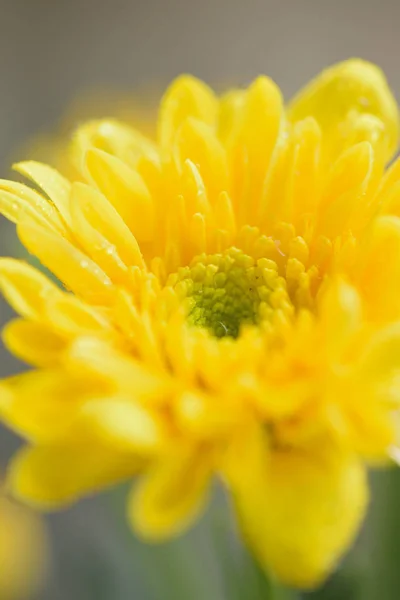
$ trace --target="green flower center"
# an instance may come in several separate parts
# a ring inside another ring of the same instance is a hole
[[[172,284],[181,297],[189,299],[187,316],[189,324],[206,329],[217,338],[228,336],[235,338],[239,337],[242,326],[260,326],[271,321],[274,315],[283,313],[287,316],[292,313],[293,307],[286,290],[286,282],[278,273],[278,268],[275,262],[265,258],[255,259],[234,247],[223,253],[212,255],[201,255],[194,258],[190,266],[181,268],[173,277]]]

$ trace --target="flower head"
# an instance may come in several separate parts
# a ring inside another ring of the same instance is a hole
[[[123,479],[136,477],[128,509],[134,529],[148,539],[161,539],[177,533],[195,517],[204,503],[212,477],[222,480],[231,494],[245,538],[262,565],[288,583],[306,587],[316,585],[334,566],[357,533],[367,505],[367,465],[388,462],[396,444],[400,356],[400,305],[397,289],[400,267],[400,162],[384,170],[398,143],[398,108],[379,68],[355,59],[326,70],[285,108],[279,88],[269,79],[261,76],[245,90],[234,90],[218,98],[204,83],[185,75],[174,82],[161,101],[156,139],[151,139],[118,121],[97,121],[84,124],[73,137],[70,156],[79,175],[71,182],[50,167],[30,160],[16,165],[17,170],[35,182],[36,189],[8,181],[1,181],[0,211],[16,223],[22,243],[64,284],[65,291],[25,262],[5,258],[0,261],[0,288],[21,317],[5,327],[3,340],[12,352],[37,368],[2,383],[1,410],[3,419],[30,442],[11,464],[10,481],[16,494],[38,505],[58,506]]]

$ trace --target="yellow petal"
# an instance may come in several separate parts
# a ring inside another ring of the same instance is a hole
[[[219,229],[227,231],[229,235],[233,237],[236,232],[236,226],[235,213],[233,207],[232,202],[229,196],[226,192],[222,192],[219,196],[215,206],[215,213],[216,225]]]
[[[314,118],[308,118],[295,124],[292,136],[291,145],[291,161],[288,167],[288,176],[286,196],[286,215],[284,214],[289,223],[293,221],[296,226],[301,225],[301,217],[308,214],[312,214],[316,207],[320,185],[319,179],[321,132]]]
[[[192,250],[192,256],[194,256],[207,252],[207,232],[206,221],[203,215],[199,213],[194,214],[189,223],[189,234]]]
[[[217,111],[218,107],[217,101],[211,89],[198,79],[186,75],[178,78],[174,81],[165,94],[162,100],[159,113],[158,138],[162,149],[169,149],[180,126],[188,117],[192,117],[209,125],[216,124]]]
[[[137,239],[141,241],[147,241],[152,240],[154,233],[155,220],[153,200],[141,176],[120,159],[98,149],[92,149],[87,152],[85,160],[88,172],[100,191],[105,195]]]
[[[191,159],[185,159],[180,166],[181,172],[180,188],[184,201],[185,210],[189,218],[190,217],[197,212],[198,212],[206,216],[210,214],[211,210],[210,204],[205,184],[199,170],[199,166],[196,166]],[[180,161],[179,156],[177,161]],[[170,210],[171,213],[172,206]]]
[[[116,315],[116,321],[138,354],[141,360],[148,364],[151,368],[155,367],[159,370],[163,371],[165,367],[165,357],[158,342],[158,338],[155,332],[155,324],[151,319],[149,313],[138,311],[131,294],[119,289],[115,313]]]
[[[87,373],[99,377],[104,380],[108,379],[113,382],[118,391],[129,392],[137,400],[148,403],[162,403],[171,392],[172,382],[167,376],[154,372],[147,366],[130,356],[117,351],[99,339],[80,337],[71,347],[66,359],[70,365],[80,373]]]
[[[360,297],[356,289],[343,281],[339,280],[334,280],[326,290],[322,297],[320,310],[321,320],[321,325],[325,332],[325,347],[330,359],[338,360],[346,345],[361,326],[362,308]]]
[[[82,183],[75,183],[72,188],[71,197],[71,213],[75,236],[87,253],[115,283],[124,284],[128,277],[128,271],[127,264],[143,265],[142,257],[137,242],[118,214],[103,195]],[[126,263],[122,258],[123,253]]]
[[[387,169],[383,175],[380,185],[378,194],[380,199],[385,199],[388,193],[390,193],[393,187],[400,182],[400,158],[396,158],[393,162]]]
[[[186,435],[190,435],[197,439],[207,440],[211,438],[218,439],[219,436],[224,435],[242,422],[243,416],[243,406],[231,398],[216,397],[210,394],[202,394],[189,391],[185,391],[175,399],[174,415],[180,428]]]
[[[166,456],[154,465],[138,483],[138,487],[133,490],[129,505],[129,516],[135,531],[149,541],[159,541],[179,533],[188,526],[204,506],[206,493],[210,476],[210,467],[209,458],[204,450],[183,450],[172,456]]]
[[[5,180],[0,180],[0,212],[8,219],[15,223],[18,223],[27,216],[40,225],[63,235],[68,236],[67,230],[56,208],[48,200],[32,189],[22,184]]]
[[[387,464],[389,457],[389,452],[398,439],[398,430],[397,405],[395,410],[394,403],[390,404],[393,399],[393,393],[391,389],[395,388],[395,394],[397,386],[377,386],[375,381],[368,387],[358,380],[350,399],[347,403],[341,402],[339,420],[333,410],[331,414],[333,418],[333,431],[340,443],[356,452],[360,459],[366,461],[370,464]],[[367,378],[363,381],[366,385]],[[348,387],[345,393],[348,394]],[[339,393],[343,393],[342,389]]]
[[[88,305],[73,295],[64,293],[56,298],[52,299],[47,303],[48,317],[55,329],[69,336],[78,334],[83,335],[93,332],[99,334],[111,334],[112,330],[112,326],[110,322],[101,311],[94,307]]]
[[[243,440],[235,450],[236,466],[227,476],[236,506],[243,535],[263,568],[275,574],[281,581],[295,587],[310,588],[320,584],[352,542],[364,517],[368,494],[365,469],[357,459],[342,454],[336,449],[330,449],[323,446],[305,450],[267,450],[260,433],[252,439]]]
[[[66,287],[93,304],[109,304],[113,296],[113,288],[110,280],[106,274],[88,257],[66,240],[32,223],[24,223],[19,226],[18,232],[21,240],[28,250],[38,257],[40,261],[62,281]]]
[[[78,428],[80,432],[83,427],[90,437],[94,436],[102,442],[120,451],[131,451],[145,456],[161,450],[162,444],[166,441],[167,430],[165,422],[159,415],[135,402],[130,397],[117,396],[91,400],[84,405],[80,411]]]
[[[102,150],[117,157],[128,164],[134,167],[142,156],[152,156],[156,155],[156,151],[154,143],[136,130],[123,123],[109,119],[107,120],[100,120],[90,121],[78,128],[72,141],[71,150],[71,155],[74,162],[79,171],[86,175],[85,158],[88,150],[95,148]]]
[[[397,373],[400,367],[400,323],[397,322],[380,329],[370,340],[364,349],[360,361],[360,367],[362,371],[362,377],[369,380],[378,379],[385,380],[391,375]]]
[[[358,227],[365,224],[362,212],[368,208],[369,195],[368,197],[369,187],[374,181],[373,175],[374,157],[371,145],[367,142],[362,142],[343,153],[335,164],[326,185],[321,202],[319,222],[318,226],[321,233],[331,238],[341,233],[349,224],[353,216]]]
[[[45,508],[56,508],[67,504],[74,500],[87,494],[92,493],[128,478],[136,473],[141,464],[134,455],[111,452],[108,447],[85,445],[70,445],[60,445],[40,446],[22,449],[12,461],[9,474],[8,483],[15,496],[35,506]]]
[[[231,90],[220,98],[219,106],[218,135],[222,142],[228,146],[233,142],[232,138],[236,138],[242,124],[243,118],[243,109],[246,98],[246,94],[245,90]]]
[[[54,299],[59,298],[62,294],[61,290],[39,271],[33,267],[22,261],[9,258],[0,258],[0,289],[16,312],[25,317],[32,319],[39,319],[44,317],[47,311],[47,302]]]
[[[400,276],[400,218],[393,216],[383,216],[375,220],[371,233],[371,238],[363,252],[357,275],[358,283],[366,299],[368,312],[373,318],[383,322],[398,319],[400,315],[400,304],[398,292],[398,283]]]
[[[248,202],[254,204],[261,193],[265,178],[273,152],[284,123],[283,100],[279,88],[268,77],[258,77],[248,89],[243,110],[243,142],[246,148],[250,170],[249,195]]]
[[[84,377],[64,372],[59,369],[49,369],[28,372],[5,380],[3,384],[5,395],[0,407],[1,414],[6,423],[20,434],[39,443],[48,443],[65,435],[76,418],[78,409],[86,399],[106,394],[109,390],[103,381],[88,376]]]
[[[41,367],[52,366],[56,364],[60,361],[60,356],[66,347],[66,340],[44,324],[18,319],[7,324],[3,331],[2,336],[5,345],[15,356],[29,364]]]
[[[392,185],[382,197],[382,214],[392,215],[400,217],[400,181],[398,181]]]
[[[298,93],[289,105],[288,114],[291,121],[298,121],[312,115],[319,124],[325,136],[325,140],[331,147],[331,151],[335,152],[340,145],[343,149],[343,141],[352,136],[354,129],[360,127],[359,122],[362,118],[362,125],[365,129],[365,137],[356,139],[352,138],[352,142],[365,140],[373,143],[376,149],[383,151],[384,159],[388,160],[397,148],[399,131],[399,118],[397,104],[381,70],[373,64],[357,59],[353,59],[335,65],[324,71],[314,80]],[[383,135],[377,135],[377,123],[381,122],[383,129]],[[365,122],[365,115],[369,115],[375,118]]]
[[[175,151],[177,160],[181,171],[185,162],[188,159],[195,164],[204,183],[206,192],[211,203],[216,200],[220,192],[225,191],[229,191],[229,187],[228,169],[225,150],[217,138],[212,128],[206,124],[198,120],[191,118],[187,118],[183,123],[176,137],[176,147]]]
[[[67,225],[70,225],[69,196],[71,187],[70,182],[54,169],[44,164],[34,161],[25,161],[13,165],[14,169],[23,175],[29,178],[41,188],[50,199],[58,210]]]
[[[282,214],[287,213],[286,185],[288,181],[288,170],[290,155],[291,142],[288,132],[283,131],[283,134],[279,136],[269,164],[269,168],[266,176],[260,203],[259,211],[260,219],[266,228],[269,229],[281,220]]]

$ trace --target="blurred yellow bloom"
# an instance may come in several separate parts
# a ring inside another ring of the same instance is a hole
[[[70,179],[82,180],[82,174],[71,161],[65,146],[77,124],[98,118],[104,119],[104,115],[112,115],[113,120],[118,120],[136,128],[147,136],[154,137],[156,130],[157,101],[159,94],[154,86],[147,86],[140,89],[136,89],[134,94],[99,89],[88,91],[81,95],[68,107],[68,111],[64,114],[55,131],[43,132],[24,142],[14,153],[19,156],[25,155],[55,167],[59,172]]]
[[[34,181],[36,188],[9,181],[1,181],[0,211],[17,225],[21,241],[65,286],[67,293],[25,262],[6,258],[0,261],[0,285],[6,297],[21,317],[5,327],[4,340],[10,351],[38,369],[3,382],[0,407],[3,420],[30,442],[11,464],[10,482],[16,495],[38,505],[53,508],[132,476],[137,481],[129,501],[129,517],[137,533],[155,541],[178,533],[201,511],[213,476],[223,481],[232,497],[244,537],[264,568],[289,584],[309,588],[321,582],[352,542],[364,517],[368,498],[366,471],[369,464],[388,464],[397,444],[400,353],[400,162],[385,170],[397,146],[399,125],[397,105],[379,68],[355,59],[327,69],[285,108],[279,88],[264,76],[246,88],[218,97],[203,83],[187,75],[175,81],[162,99],[155,140],[118,121],[94,121],[84,124],[73,137],[70,154],[81,181],[70,181],[48,166],[32,161],[16,164],[17,171]]]
[[[43,525],[38,517],[23,507],[17,505],[5,497],[0,488],[0,600],[26,600],[35,594],[42,583],[46,562],[46,538]]]

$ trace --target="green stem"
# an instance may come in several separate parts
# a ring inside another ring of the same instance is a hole
[[[277,582],[274,578],[267,574],[254,562],[254,569],[256,570],[259,583],[259,596],[260,600],[297,600],[298,596],[297,592],[289,589]]]
[[[366,533],[367,541],[366,547],[368,552],[365,558],[366,566],[363,582],[362,600],[398,600],[400,591],[400,570],[399,566],[400,546],[400,469],[393,468],[389,470],[374,473],[372,479],[372,499],[369,522]]]

